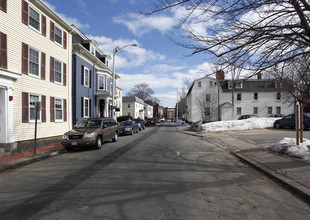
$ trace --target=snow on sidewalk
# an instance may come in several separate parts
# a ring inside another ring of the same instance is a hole
[[[251,119],[242,120],[220,121],[202,124],[202,132],[215,132],[226,131],[241,130],[262,129],[269,128],[273,127],[274,120],[280,119],[278,118],[249,118]],[[275,143],[265,147],[265,151],[280,153],[286,155],[290,157],[295,157],[300,158],[307,162],[310,162],[310,140],[303,139],[303,143],[300,143],[297,147],[295,138],[286,138],[286,137],[281,140]]]

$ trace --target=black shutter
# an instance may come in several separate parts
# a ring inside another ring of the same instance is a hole
[[[91,88],[92,84],[92,71],[90,69],[89,76],[89,88]]]
[[[85,98],[81,97],[81,117],[84,117],[84,99]]]
[[[92,113],[91,108],[92,110],[91,105],[92,107],[91,103],[91,99],[89,99],[89,117],[91,118],[92,117]]]
[[[81,69],[81,84],[84,85],[84,67],[82,64]]]

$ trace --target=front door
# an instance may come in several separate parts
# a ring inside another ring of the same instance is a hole
[[[100,99],[99,102],[99,117],[102,118],[104,117],[105,105],[105,100],[104,99]]]

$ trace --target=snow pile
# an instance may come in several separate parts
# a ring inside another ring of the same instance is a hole
[[[202,132],[216,132],[223,131],[240,130],[261,129],[273,127],[273,124],[275,120],[280,119],[278,118],[248,118],[250,119],[241,120],[221,121],[206,123],[202,125]]]
[[[310,140],[304,139],[303,138],[303,143],[300,143],[297,147],[296,143],[296,139],[294,138],[283,138],[283,139],[279,141],[268,146],[263,147],[268,151],[284,154],[291,157],[295,157],[303,159],[305,161],[310,162],[310,149],[309,151],[310,145]],[[308,147],[309,145],[309,149]]]

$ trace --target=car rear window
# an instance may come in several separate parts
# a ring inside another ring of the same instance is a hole
[[[86,120],[81,122],[80,122],[77,127],[78,128],[100,128],[101,126],[101,120]]]

